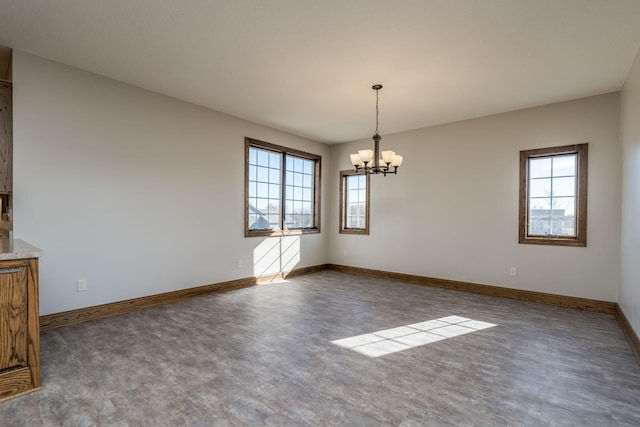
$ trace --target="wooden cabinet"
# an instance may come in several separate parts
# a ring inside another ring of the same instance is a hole
[[[0,193],[8,193],[12,191],[12,162],[13,146],[12,111],[12,87],[11,83],[0,80]]]
[[[12,207],[13,173],[13,139],[12,94],[12,83],[0,80],[0,237],[10,238],[10,233],[13,229]]]
[[[39,367],[38,271],[38,258],[29,258],[27,259],[5,260],[0,261],[0,400],[36,390],[40,388]]]

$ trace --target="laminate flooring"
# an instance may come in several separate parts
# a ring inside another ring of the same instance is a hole
[[[43,332],[41,336],[42,390],[0,404],[0,425],[5,426],[379,426],[640,426],[640,370],[614,316],[326,271],[275,283],[205,296],[178,303]]]

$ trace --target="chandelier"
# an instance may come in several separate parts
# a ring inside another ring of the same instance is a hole
[[[402,164],[403,157],[390,150],[380,152],[380,143],[381,137],[378,132],[378,94],[380,89],[382,89],[382,85],[377,84],[372,86],[376,93],[376,126],[375,133],[373,137],[374,143],[374,150],[369,149],[363,150],[359,150],[358,153],[350,155],[351,161],[356,171],[363,171],[367,174],[378,174],[382,173],[385,177],[389,173],[397,174],[398,167]]]

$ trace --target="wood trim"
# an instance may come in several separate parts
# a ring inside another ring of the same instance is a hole
[[[595,300],[530,291],[487,285],[436,278],[375,270],[356,267],[328,264],[328,269],[349,274],[363,275],[386,279],[397,280],[416,284],[487,295],[570,308],[592,311],[610,314],[615,314],[617,303]]]
[[[587,247],[587,221],[588,167],[588,143],[520,151],[519,198],[519,243],[530,244],[583,247]],[[528,164],[530,158],[560,155],[565,154],[577,154],[576,175],[577,180],[576,203],[576,216],[575,220],[576,232],[576,237],[568,237],[560,236],[556,237],[532,236],[528,235]]]
[[[610,314],[615,316],[639,364],[640,364],[640,340],[617,303],[529,291],[436,278],[332,264],[323,264],[270,275],[246,278],[138,298],[42,316],[39,318],[40,330],[47,330],[143,309],[172,303],[207,294],[228,291],[272,282],[276,280],[328,270],[338,271],[343,273],[403,281],[410,283],[512,299],[543,304]],[[38,380],[38,386],[29,392],[40,389]]]
[[[245,278],[164,293],[94,306],[73,310],[45,315],[40,317],[40,330],[42,331],[126,313],[138,310],[169,304],[212,293],[229,291],[271,282],[288,277],[292,277],[324,270],[324,265],[300,268],[287,272],[281,272],[276,274]]]
[[[364,171],[357,171],[352,169],[350,170],[344,170],[340,171],[339,206],[339,233],[342,234],[369,235],[370,207],[370,174],[365,174]],[[345,191],[347,183],[347,177],[356,175],[366,175],[366,194],[365,217],[365,228],[345,228],[346,220],[345,203],[346,193]]]
[[[623,333],[626,338],[635,357],[638,363],[640,364],[640,340],[621,308],[617,303],[616,306],[615,316],[621,328]]]
[[[244,189],[245,193],[244,226],[244,237],[251,237],[278,236],[285,236],[293,233],[304,234],[317,234],[321,232],[321,187],[322,175],[321,156],[247,137],[245,137],[245,168]],[[248,216],[249,210],[249,152],[251,147],[272,151],[282,156],[283,162],[281,173],[281,193],[280,200],[281,228],[260,230],[249,230]],[[308,160],[314,161],[314,210],[313,214],[314,224],[314,228],[294,228],[288,229],[284,223],[285,199],[285,194],[286,180],[285,182],[286,169],[284,165],[284,158],[287,154]]]
[[[27,283],[28,291],[27,310],[28,314],[27,347],[28,365],[30,369],[32,387],[36,388],[40,387],[40,356],[39,333],[40,329],[39,324],[39,262],[38,258],[29,258],[27,261]]]
[[[256,278],[246,278],[231,281],[180,290],[110,303],[57,313],[45,315],[40,317],[40,330],[42,331],[83,322],[126,313],[133,311],[168,304],[211,293],[222,292],[256,285]]]

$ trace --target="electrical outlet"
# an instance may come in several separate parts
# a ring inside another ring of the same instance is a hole
[[[517,268],[515,267],[511,267],[510,270],[510,276],[515,277],[517,276]]]
[[[238,259],[237,262],[237,268],[239,269],[243,267],[243,261],[242,259]]]
[[[77,290],[78,292],[82,292],[87,290],[87,281],[85,280],[78,280],[77,283]]]
[[[348,253],[346,249],[345,250],[344,248],[343,253],[344,256],[348,256]]]

